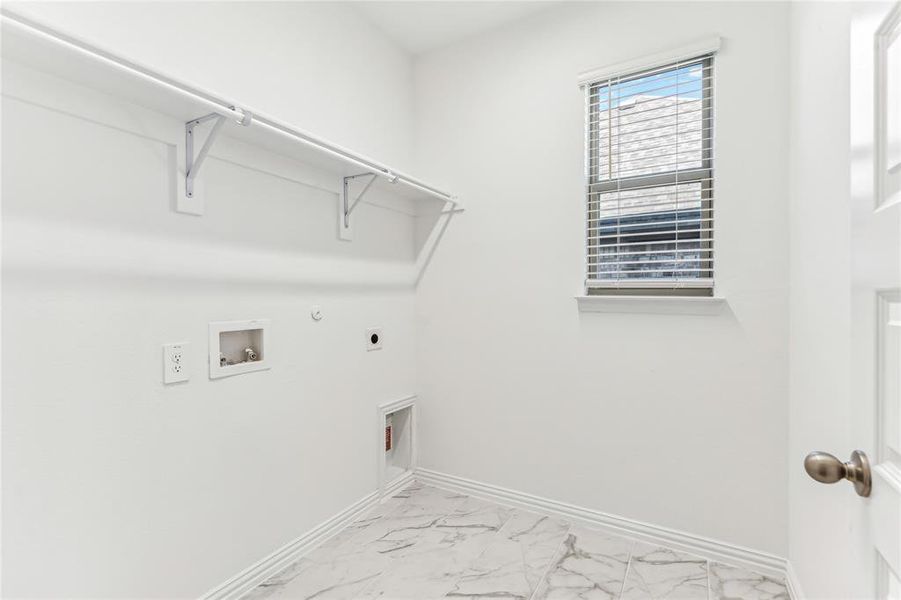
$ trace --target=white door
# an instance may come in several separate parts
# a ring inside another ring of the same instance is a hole
[[[857,456],[840,455],[840,461],[824,453],[812,453],[804,463],[811,475],[823,482],[838,482],[843,475],[855,481],[855,489],[833,489],[811,497],[815,504],[808,508],[822,520],[819,537],[833,545],[840,539],[845,547],[824,549],[823,556],[804,556],[806,578],[821,578],[810,586],[818,591],[810,600],[824,598],[901,599],[901,367],[901,34],[901,2],[897,3],[863,3],[850,5],[849,60],[850,207],[850,347],[833,347],[835,365],[850,364],[848,403],[840,412],[830,412],[827,405],[819,417],[818,437],[840,444],[847,434]],[[843,284],[847,272],[842,264],[835,264],[832,272]],[[846,448],[817,448],[843,454]],[[842,590],[829,591],[829,585],[842,585]],[[823,330],[834,324],[823,322]],[[828,289],[842,290],[842,284]],[[824,301],[840,303],[842,298]]]
[[[851,28],[850,84],[851,184],[851,369],[851,440],[869,455],[873,490],[868,498],[860,498],[852,512],[852,543],[860,544],[859,553],[864,570],[861,589],[876,591],[867,597],[901,599],[901,410],[901,247],[901,34],[901,3],[855,6]]]

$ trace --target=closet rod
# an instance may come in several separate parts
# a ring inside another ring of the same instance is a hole
[[[132,62],[93,46],[76,38],[51,29],[4,9],[0,9],[0,21],[25,33],[63,47],[136,77],[144,81],[159,85],[182,96],[202,104],[206,107],[226,117],[233,117],[239,121],[244,118],[244,113],[234,105],[217,99],[212,95],[152,71],[137,63]]]
[[[451,195],[428,185],[410,176],[391,169],[366,157],[324,140],[277,119],[240,106],[236,103],[224,100],[214,94],[163,75],[139,63],[131,61],[72,36],[60,32],[5,9],[0,9],[0,21],[25,33],[64,47],[146,82],[152,83],[198,103],[219,114],[243,124],[259,124],[269,130],[303,143],[352,165],[362,168],[386,178],[393,183],[400,182],[458,207],[458,201]]]
[[[253,123],[260,124],[272,131],[291,138],[330,154],[347,162],[361,167],[373,173],[384,177],[393,183],[401,182],[452,204],[456,207],[459,203],[453,196],[430,186],[412,177],[355,154],[339,146],[326,142],[307,132],[299,130],[288,124],[268,116],[253,112]]]

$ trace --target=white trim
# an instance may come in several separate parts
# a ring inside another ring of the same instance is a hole
[[[378,497],[376,492],[372,492],[345,509],[274,552],[225,582],[205,593],[200,600],[237,600],[274,575],[336,534],[350,524],[356,521],[377,503]]]
[[[416,396],[412,395],[400,399],[382,404],[377,407],[377,436],[378,444],[376,457],[377,463],[377,472],[378,494],[380,499],[386,498],[402,487],[412,479],[417,466],[417,449],[418,445],[417,432],[417,423]],[[411,456],[410,460],[411,464],[409,470],[399,476],[390,482],[385,480],[385,449],[383,432],[387,415],[407,408],[410,409]]]
[[[723,314],[727,304],[725,297],[716,296],[712,297],[698,296],[650,296],[608,295],[575,295],[579,312],[610,313],[633,313],[707,315]]]
[[[891,305],[901,302],[901,290],[897,289],[879,290],[876,294],[876,364],[875,423],[874,437],[875,445],[875,464],[881,464],[889,455],[890,450],[901,451],[901,449],[894,449],[889,446],[884,425],[888,420],[889,409],[888,411],[889,402],[894,400],[888,397],[888,392],[885,388],[888,367],[886,363],[883,348],[886,342],[886,327],[891,325],[890,315]]]
[[[415,469],[410,469],[410,470],[385,485],[384,490],[381,494],[381,499],[384,500],[393,496],[413,482],[415,478]]]
[[[897,186],[901,176],[897,169],[898,165],[889,165],[887,153],[888,137],[888,105],[891,100],[888,96],[887,52],[892,43],[901,43],[901,2],[897,2],[875,33],[874,48],[874,133],[875,140],[874,149],[874,170],[875,204],[877,209],[901,203],[901,190],[889,188]]]
[[[874,474],[878,474],[891,489],[890,491],[894,492],[896,496],[901,496],[901,469],[892,463],[886,463],[882,464],[879,464],[873,467]]]
[[[585,86],[613,76],[625,75],[708,54],[716,52],[721,48],[721,37],[713,36],[680,47],[630,60],[594,69],[580,73],[578,77],[578,86]]]
[[[901,569],[901,549],[898,544],[898,524],[901,520],[901,469],[892,462],[883,462],[872,467],[873,491],[870,501],[870,517],[872,541],[880,562],[884,563],[885,568],[896,573]],[[875,573],[877,589],[886,584],[885,574],[877,568]]]
[[[617,533],[642,540],[661,544],[732,565],[744,567],[763,574],[779,578],[786,577],[787,563],[785,558],[728,543],[691,534],[545,498],[419,467],[416,472],[416,479],[423,483],[464,493],[502,504],[526,509],[563,518],[593,527],[612,530]]]
[[[879,599],[889,599],[890,583],[890,570],[883,558],[877,552],[876,563],[876,593],[875,597]]]
[[[786,560],[785,582],[791,599],[794,600],[803,600],[807,597],[804,594],[796,573],[790,561]]]

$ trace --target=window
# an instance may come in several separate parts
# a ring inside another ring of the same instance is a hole
[[[588,114],[587,135],[587,286],[589,294],[713,295],[713,182],[713,54],[708,54],[640,72],[603,78],[586,85]]]

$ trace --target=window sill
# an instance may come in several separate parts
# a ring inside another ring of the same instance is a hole
[[[688,315],[718,315],[725,311],[727,303],[724,297],[716,296],[712,297],[684,296],[622,296],[580,295],[575,297],[580,312],[609,313],[681,314]]]

